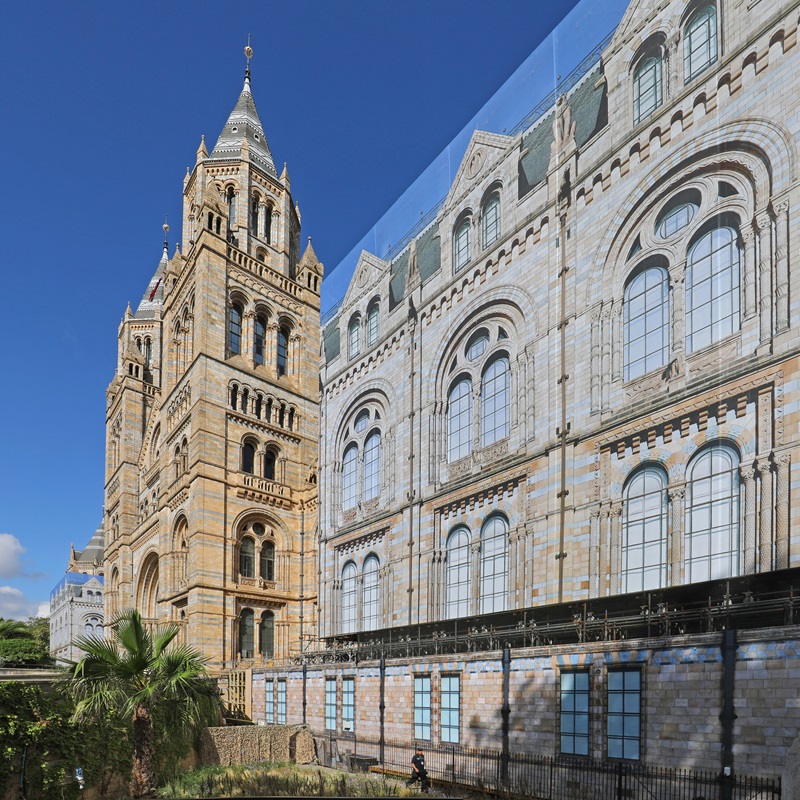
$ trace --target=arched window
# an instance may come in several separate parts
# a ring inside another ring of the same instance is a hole
[[[451,618],[467,616],[470,612],[470,590],[471,586],[470,567],[470,542],[468,530],[462,526],[452,531],[448,537],[446,547],[446,605],[445,614],[447,618]]]
[[[254,236],[258,236],[259,203],[258,197],[253,197],[251,205],[251,232]]]
[[[342,478],[342,507],[345,511],[356,506],[358,498],[358,450],[356,444],[351,444],[345,451],[343,459]]]
[[[687,258],[686,281],[686,320],[687,352],[692,353],[739,330],[740,324],[739,272],[740,260],[736,231],[729,227],[718,227],[703,235],[690,249]]]
[[[250,474],[254,473],[255,454],[256,448],[254,444],[250,441],[246,441],[242,446],[241,457],[241,471]]]
[[[454,385],[449,394],[447,415],[448,423],[448,461],[454,462],[470,454],[471,450],[472,436],[471,432],[472,424],[472,382],[467,378],[463,378]]]
[[[265,541],[262,545],[260,555],[260,575],[263,580],[270,582],[275,582],[275,547],[273,542]]]
[[[664,268],[653,266],[640,271],[625,287],[623,324],[624,346],[624,379],[628,381],[667,364],[669,353],[669,294],[668,273]]]
[[[485,447],[508,436],[509,432],[509,383],[510,367],[508,358],[503,356],[492,361],[483,375],[481,398],[481,418],[482,446]]]
[[[255,578],[255,544],[253,539],[249,537],[245,537],[241,539],[239,554],[239,572],[242,577],[251,578]]]
[[[267,243],[271,243],[272,217],[272,208],[268,205],[265,212],[265,235],[264,237]]]
[[[684,30],[684,75],[686,84],[717,60],[717,35],[716,6],[712,3],[699,10],[691,16]]]
[[[481,530],[481,566],[480,589],[480,610],[482,614],[506,610],[507,601],[507,522],[503,517],[495,515],[488,519]]]
[[[356,316],[350,321],[348,329],[348,358],[352,359],[360,354],[360,333],[361,329],[360,318]]]
[[[482,247],[485,249],[495,242],[500,237],[500,201],[498,193],[493,193],[483,206],[482,217]]]
[[[254,359],[255,363],[260,365],[265,363],[264,362],[266,327],[266,321],[264,317],[260,316],[256,316],[254,323],[254,341],[253,345]]]
[[[663,98],[662,60],[660,54],[652,54],[642,59],[638,64],[634,72],[633,85],[634,113],[634,124],[637,124],[662,105]]]
[[[234,190],[232,186],[229,186],[226,192],[226,196],[229,212],[229,226],[232,230],[236,223],[236,198]]]
[[[270,611],[263,611],[259,627],[259,653],[266,658],[274,658],[274,630],[275,626],[274,617],[274,613]]]
[[[354,632],[356,628],[357,571],[354,562],[348,562],[344,567],[342,572],[341,595],[341,619],[342,623],[341,627],[342,633],[347,633]]]
[[[668,205],[664,212],[662,213],[656,223],[656,232],[659,237],[665,239],[670,238],[688,226],[694,217],[699,208],[698,203],[686,200]]]
[[[276,357],[277,375],[282,376],[287,374],[288,348],[288,343],[289,335],[288,330],[284,327],[279,327],[277,334],[277,348]]]
[[[455,232],[453,249],[455,270],[458,271],[463,268],[469,263],[470,257],[470,234],[471,220],[468,218],[460,223]]]
[[[367,346],[370,347],[377,343],[379,336],[379,304],[376,300],[370,307],[367,314],[367,327],[366,334]]]
[[[252,609],[247,608],[242,610],[239,623],[239,653],[242,658],[252,658],[254,649],[254,613]]]
[[[381,486],[380,476],[381,468],[381,434],[377,431],[373,431],[366,440],[364,450],[363,493],[363,498],[365,501],[373,499],[379,495]]]
[[[277,457],[275,452],[268,449],[264,455],[264,477],[269,480],[276,480],[276,465]]]
[[[242,306],[237,302],[233,302],[229,308],[228,323],[228,345],[229,353],[233,355],[241,353],[241,344],[242,322],[243,311]]]
[[[739,574],[739,456],[730,446],[718,443],[701,451],[690,463],[688,471],[686,518],[685,574],[687,582],[696,582],[731,577]]]
[[[667,569],[667,504],[666,477],[663,471],[656,467],[649,466],[636,472],[626,485],[624,491],[622,559],[622,591],[626,593],[660,588],[666,585]]]
[[[379,626],[379,562],[377,556],[371,555],[364,561],[363,572],[362,607],[362,630],[376,630]]]

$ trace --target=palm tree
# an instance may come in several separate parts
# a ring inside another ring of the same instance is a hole
[[[138,611],[129,609],[118,616],[110,626],[111,638],[105,639],[93,636],[82,637],[75,642],[85,653],[82,659],[71,667],[73,688],[77,701],[75,720],[110,712],[133,720],[133,756],[130,795],[134,798],[154,796],[153,712],[157,707],[167,711],[166,717],[180,729],[185,730],[199,724],[218,703],[218,693],[215,684],[207,675],[204,658],[192,648],[182,645],[169,646],[181,630],[178,626],[168,625],[151,632],[146,628]]]
[[[0,640],[19,639],[31,639],[33,636],[27,625],[22,621],[0,618]]]

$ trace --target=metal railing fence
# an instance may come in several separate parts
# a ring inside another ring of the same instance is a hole
[[[633,762],[599,761],[586,758],[514,753],[505,754],[498,750],[423,742],[365,739],[329,733],[318,738],[320,760],[330,766],[339,766],[342,762],[363,767],[373,765],[393,773],[411,775],[410,759],[417,744],[423,749],[427,771],[434,784],[441,783],[454,787],[468,787],[504,795],[549,800],[781,800],[780,778],[736,774],[726,777],[715,771],[651,766]]]

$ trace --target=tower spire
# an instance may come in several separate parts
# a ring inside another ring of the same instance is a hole
[[[168,219],[167,214],[165,214],[165,220],[162,228],[164,232],[164,243],[163,254],[162,258],[165,260],[168,260],[168,234],[169,230]]]
[[[250,68],[250,62],[253,52],[250,42],[250,34],[248,34],[248,42],[244,49],[244,53],[246,57],[246,65],[244,83],[243,91],[251,92],[250,83],[250,77],[251,73]]]

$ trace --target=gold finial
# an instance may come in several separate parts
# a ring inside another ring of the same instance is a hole
[[[246,66],[246,74],[249,75],[250,71],[250,60],[253,55],[253,50],[250,44],[250,34],[248,34],[248,42],[244,49],[244,53],[247,59]]]
[[[169,226],[167,220],[167,216],[165,213],[165,221],[162,226],[165,236],[164,240],[164,244],[165,250],[168,246],[168,238]]]

